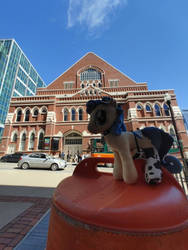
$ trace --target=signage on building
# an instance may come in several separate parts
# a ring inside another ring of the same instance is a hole
[[[50,138],[45,138],[44,141],[44,148],[45,150],[49,150],[50,148]]]

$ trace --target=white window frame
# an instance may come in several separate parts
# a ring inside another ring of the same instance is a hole
[[[64,89],[73,89],[74,85],[74,81],[65,81],[64,83],[63,81]]]
[[[108,80],[109,86],[110,87],[119,87],[119,79],[110,79]]]

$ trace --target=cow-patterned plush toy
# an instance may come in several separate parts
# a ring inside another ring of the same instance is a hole
[[[173,138],[169,134],[158,128],[154,127],[147,127],[143,129],[132,132],[127,132],[124,123],[123,111],[120,105],[117,104],[115,100],[109,97],[104,97],[100,100],[91,100],[87,102],[87,113],[90,114],[90,120],[88,125],[88,129],[90,132],[95,134],[102,133],[106,142],[111,148],[114,153],[114,167],[113,174],[116,179],[123,179],[127,184],[131,184],[137,182],[137,171],[134,163],[134,159],[139,158],[143,158],[146,160],[145,171],[145,179],[148,184],[156,184],[162,182],[162,174],[161,165],[167,168],[171,173],[178,173],[182,170],[182,166],[178,159],[167,154],[173,143]]]

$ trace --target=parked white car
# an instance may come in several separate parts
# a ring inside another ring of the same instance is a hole
[[[33,153],[26,155],[22,156],[17,165],[18,165],[18,167],[23,169],[34,168],[42,168],[50,169],[53,171],[60,169],[64,169],[66,167],[67,163],[66,161],[60,158],[56,158],[47,154],[43,153]]]

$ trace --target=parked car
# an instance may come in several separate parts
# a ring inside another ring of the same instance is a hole
[[[13,154],[8,154],[1,157],[0,161],[3,162],[12,162],[16,163],[21,159],[21,155],[22,156],[25,154],[17,152]]]
[[[42,169],[43,168],[50,169],[54,171],[59,169],[63,169],[66,167],[67,163],[66,161],[60,158],[56,158],[44,153],[33,153],[26,155],[22,156],[17,165],[18,165],[18,167],[23,169],[34,168],[38,168]]]

